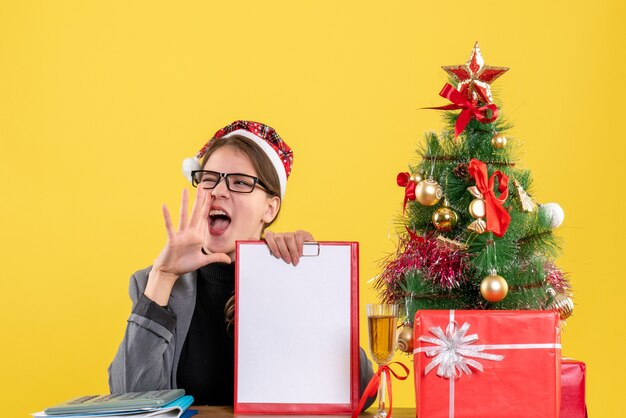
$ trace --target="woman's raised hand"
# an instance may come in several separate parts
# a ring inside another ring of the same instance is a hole
[[[264,236],[264,238],[273,255],[278,258],[282,258],[286,263],[292,263],[295,267],[298,263],[303,254],[303,243],[315,241],[313,237],[309,232],[301,230],[287,233],[275,233],[266,229]]]
[[[199,188],[190,216],[188,214],[188,194],[187,189],[183,190],[180,215],[180,222],[177,232],[174,228],[169,211],[164,204],[162,209],[168,240],[165,247],[155,261],[153,268],[158,269],[162,272],[178,276],[194,271],[203,266],[215,262],[221,262],[230,263],[230,257],[222,253],[211,253],[203,246],[205,235],[208,230],[208,218],[210,207],[210,193],[203,188]]]
[[[183,190],[180,215],[180,222],[178,230],[174,229],[169,211],[164,204],[162,209],[168,239],[165,246],[154,262],[153,267],[149,275],[148,283],[144,292],[147,297],[161,305],[167,305],[172,287],[177,279],[182,275],[196,270],[205,265],[216,262],[231,263],[230,257],[223,253],[210,253],[207,249],[203,248],[204,238],[208,230],[208,217],[210,209],[210,197],[209,192],[199,187],[190,217],[188,213],[188,190]]]

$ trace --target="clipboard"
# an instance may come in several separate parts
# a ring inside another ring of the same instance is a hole
[[[294,266],[274,257],[263,241],[243,241],[236,244],[235,363],[234,413],[239,414],[351,414],[357,408],[359,392],[359,353],[358,242],[328,242],[306,243],[298,266]]]

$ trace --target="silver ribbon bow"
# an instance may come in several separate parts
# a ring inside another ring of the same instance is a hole
[[[445,334],[439,326],[428,329],[436,338],[428,336],[420,336],[418,340],[434,344],[435,346],[423,347],[419,350],[424,352],[429,357],[435,357],[425,368],[425,374],[427,374],[433,369],[438,366],[436,374],[441,377],[450,378],[460,377],[464,373],[468,375],[472,374],[471,367],[482,372],[483,368],[482,364],[472,358],[485,359],[495,361],[500,361],[505,357],[501,355],[491,354],[483,352],[485,345],[470,345],[478,340],[478,334],[465,335],[470,326],[466,321],[460,328],[455,321],[451,321],[448,325]]]

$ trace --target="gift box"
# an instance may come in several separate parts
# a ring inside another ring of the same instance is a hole
[[[585,389],[586,367],[585,363],[571,359],[563,359],[561,367],[561,395],[560,418],[588,418],[585,401]]]
[[[470,417],[493,418],[555,418],[559,416],[561,364],[561,353],[559,319],[558,313],[551,311],[451,311],[416,311],[414,326],[414,358],[416,397],[416,417],[421,418],[466,418]]]

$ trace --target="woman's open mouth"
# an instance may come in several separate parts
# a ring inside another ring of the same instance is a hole
[[[220,209],[212,209],[209,213],[209,231],[211,235],[219,236],[223,234],[228,228],[231,222],[230,216],[224,211]]]

